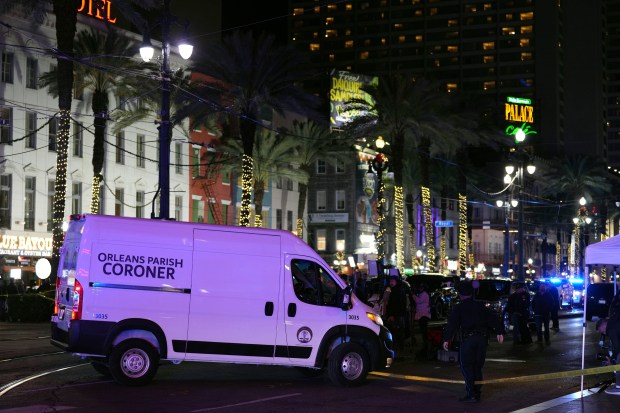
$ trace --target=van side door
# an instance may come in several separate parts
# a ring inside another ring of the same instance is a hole
[[[283,329],[286,335],[286,351],[280,346],[282,337],[278,336],[277,357],[289,357],[291,364],[302,366],[313,366],[319,346],[326,332],[335,326],[345,325],[347,321],[347,312],[342,310],[339,302],[342,296],[342,289],[329,272],[318,263],[309,258],[286,256],[284,283]]]
[[[273,363],[278,311],[282,262],[280,248],[280,235],[274,234],[240,232],[224,227],[220,229],[194,230],[193,273],[186,360],[255,363]]]

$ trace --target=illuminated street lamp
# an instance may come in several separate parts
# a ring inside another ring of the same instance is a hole
[[[384,189],[383,176],[383,172],[387,171],[389,167],[389,162],[387,157],[383,153],[379,152],[374,158],[368,162],[368,174],[376,173],[378,189],[377,192],[377,203],[378,225],[379,227],[375,237],[377,246],[377,260],[383,264],[385,257],[385,227],[384,206],[385,200],[383,194]],[[376,149],[380,150],[384,148],[385,142],[380,135],[375,142]]]
[[[335,255],[335,259],[333,263],[336,268],[338,273],[342,273],[342,267],[347,265],[346,255],[344,251],[344,242],[342,241],[338,241],[337,244],[337,251]]]
[[[160,116],[159,135],[159,176],[160,210],[159,219],[169,219],[169,214],[170,203],[169,199],[170,185],[170,146],[171,138],[170,111],[170,93],[171,73],[169,61],[170,51],[169,32],[170,34],[170,25],[178,19],[170,13],[170,0],[164,0],[163,14],[161,19],[155,26],[161,24],[162,48],[162,62],[160,71],[162,86],[162,99]],[[140,48],[140,54],[143,60],[147,62],[154,56],[154,50],[150,42],[150,35],[145,32],[143,44]],[[181,42],[178,47],[179,53],[183,59],[190,59],[194,47],[185,42]]]

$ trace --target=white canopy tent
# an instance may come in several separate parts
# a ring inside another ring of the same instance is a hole
[[[583,317],[582,350],[582,369],[585,368],[585,331],[587,324],[586,316],[587,304],[587,292],[589,281],[590,267],[594,265],[620,265],[620,234],[600,242],[590,245],[585,248],[585,257],[584,261],[585,265],[584,288],[584,293],[586,296],[584,300]],[[581,390],[583,393],[584,380],[584,376],[581,376]],[[614,286],[614,295],[617,289]]]

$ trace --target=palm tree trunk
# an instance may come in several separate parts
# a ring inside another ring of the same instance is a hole
[[[404,135],[398,132],[394,137],[392,151],[392,164],[394,175],[394,207],[395,229],[395,233],[396,265],[402,274],[404,274],[405,260],[404,241],[404,222],[405,218],[403,184],[403,167],[404,145]]]
[[[240,217],[240,226],[250,227],[252,187],[254,181],[253,176],[254,167],[253,166],[253,153],[256,129],[256,125],[253,121],[243,118],[240,122],[240,133],[243,145],[243,149],[244,153],[242,161],[242,191]]]
[[[426,138],[422,138],[422,142],[420,146],[420,152],[419,156],[420,160],[421,182],[421,197],[423,208],[426,233],[426,249],[429,271],[434,271],[435,267],[435,249],[434,226],[432,220],[431,198],[430,189],[430,172],[429,163],[430,141]]]
[[[264,196],[265,192],[264,188],[265,182],[261,181],[254,181],[254,190],[255,220],[255,224],[254,226],[258,228],[262,227],[262,209]]]
[[[446,228],[441,226],[440,247],[440,268],[442,273],[446,271],[445,265],[446,253]],[[440,193],[441,199],[441,220],[446,222],[447,216],[447,198],[448,194],[445,186],[443,186]]]
[[[298,206],[297,229],[297,236],[301,239],[303,239],[304,218],[307,195],[308,185],[299,183],[299,195]]]
[[[73,43],[76,31],[77,11],[80,2],[76,0],[53,0],[53,8],[56,18],[56,32],[58,52],[58,98],[60,115],[57,148],[56,177],[54,199],[53,225],[52,260],[52,274],[57,275],[59,260],[59,252],[63,239],[62,225],[65,213],[66,178],[67,168],[67,154],[70,129],[70,118],[72,99],[73,73],[73,62],[70,57],[73,53]]]
[[[108,99],[107,94],[99,91],[94,93],[92,107],[93,112],[95,116],[94,125],[94,140],[92,160],[93,172],[93,185],[91,193],[91,214],[100,214],[99,205],[99,183],[102,181],[101,172],[103,168],[105,151],[104,144],[107,122]]]
[[[411,265],[413,269],[417,265],[416,248],[417,239],[415,231],[416,225],[415,226],[414,203],[414,198],[412,193],[407,193],[406,198],[405,207],[407,212],[407,216],[410,242]]]

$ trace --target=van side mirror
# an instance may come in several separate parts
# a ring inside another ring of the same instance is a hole
[[[348,311],[351,307],[351,301],[352,287],[348,286],[341,291],[341,295],[340,308],[344,311]]]

